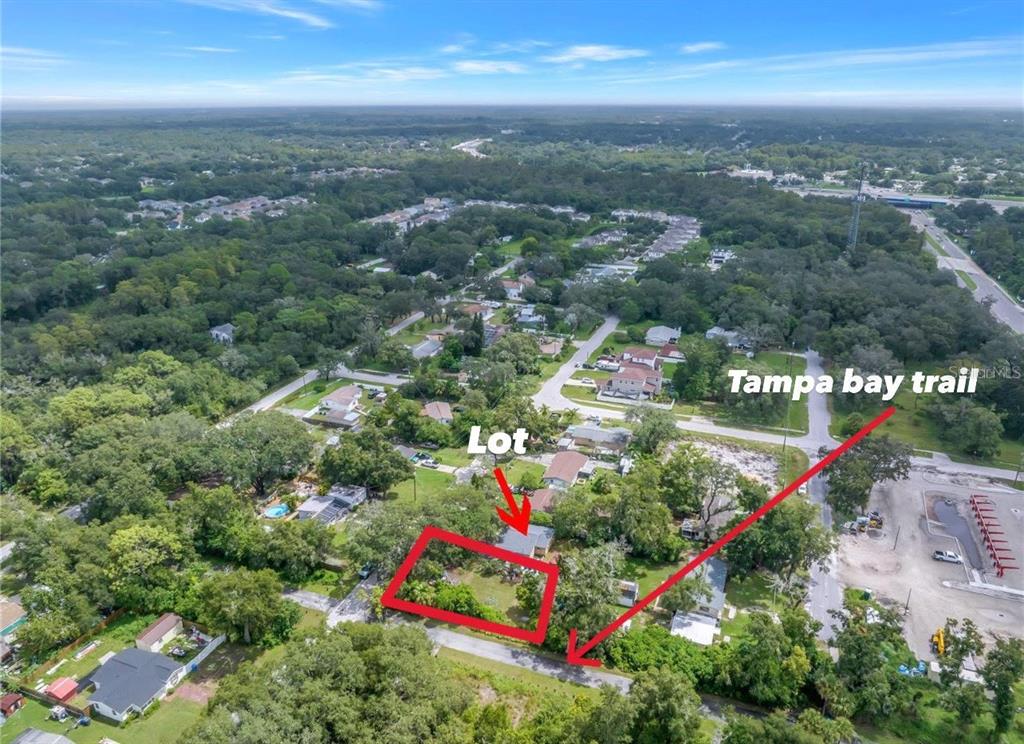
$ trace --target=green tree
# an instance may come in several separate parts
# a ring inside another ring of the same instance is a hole
[[[642,453],[651,454],[657,451],[661,445],[676,438],[678,434],[674,415],[670,411],[650,406],[641,405],[630,407],[626,414],[626,420],[634,424],[634,434],[633,445],[636,450]]]
[[[994,695],[993,710],[996,732],[1001,733],[1008,731],[1014,719],[1016,707],[1014,692],[1014,687],[1024,676],[1024,640],[1013,637],[996,637],[994,646],[987,653],[982,675],[986,688]]]
[[[179,595],[184,577],[180,572],[186,551],[179,537],[164,527],[153,524],[137,524],[114,532],[110,539],[109,546],[111,561],[108,571],[111,587],[118,605],[138,611],[151,612],[170,609]]]
[[[294,418],[280,412],[271,411],[243,415],[221,432],[221,448],[226,470],[237,483],[252,486],[258,499],[264,498],[270,485],[276,480],[298,472],[308,461],[313,449],[313,441],[305,426]]]
[[[368,426],[356,433],[347,432],[341,435],[338,445],[325,451],[317,467],[322,482],[326,485],[337,483],[363,486],[380,493],[385,493],[396,484],[413,476],[413,465],[395,449],[378,428]]]
[[[666,667],[648,671],[635,680],[628,697],[633,702],[636,711],[633,726],[633,741],[639,744],[699,744],[708,740],[700,733],[701,720],[700,709],[701,702],[688,679]]]
[[[224,574],[217,574],[203,581],[198,590],[200,615],[211,628],[245,644],[278,642],[287,638],[302,613],[297,605],[281,597],[282,583],[271,570],[252,571],[243,568]]]

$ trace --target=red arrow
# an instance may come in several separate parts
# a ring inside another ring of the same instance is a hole
[[[525,535],[528,533],[531,509],[530,498],[524,494],[522,508],[519,507],[509,486],[501,468],[494,468],[494,474],[509,507],[509,511],[496,507],[499,517],[512,528]]]
[[[566,654],[568,663],[600,667],[600,660],[583,658],[586,654],[634,616],[657,600],[661,595],[721,549],[801,486],[815,476],[892,415],[895,411],[895,407],[889,407],[796,480],[756,510],[642,599],[583,645],[577,648],[577,629],[570,630]]]

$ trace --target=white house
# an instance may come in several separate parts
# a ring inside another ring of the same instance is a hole
[[[137,636],[136,641],[136,648],[146,651],[157,652],[169,641],[183,632],[183,625],[181,617],[173,613],[164,613]]]
[[[653,346],[661,346],[672,343],[676,343],[681,335],[681,329],[677,328],[672,328],[662,325],[654,326],[647,330],[645,337],[645,344]]]
[[[233,343],[236,326],[230,323],[226,323],[210,328],[209,332],[214,341],[218,343],[231,344]]]
[[[360,388],[354,385],[347,385],[337,389],[320,399],[320,405],[334,411],[345,413],[354,411],[359,402],[362,392]]]
[[[87,700],[95,712],[113,721],[123,722],[134,712],[140,714],[157,700],[163,697],[179,683],[186,673],[186,667],[161,654],[136,648],[128,648],[119,652],[98,667],[90,676],[95,689]]]

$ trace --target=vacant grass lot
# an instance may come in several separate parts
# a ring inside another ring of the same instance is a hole
[[[389,492],[389,496],[401,502],[421,501],[428,499],[435,498],[454,484],[454,477],[449,474],[425,468],[415,467],[414,476],[394,486]]]
[[[461,569],[454,570],[455,576],[459,583],[469,587],[478,601],[501,612],[510,624],[522,627],[532,627],[534,620],[528,617],[519,609],[516,596],[516,586],[501,580],[500,576],[496,575],[488,576],[473,570]]]
[[[975,458],[958,452],[955,438],[947,439],[940,437],[940,427],[925,414],[922,396],[913,394],[909,381],[910,376],[919,369],[929,374],[947,374],[949,370],[908,366],[904,373],[907,377],[891,404],[897,409],[893,416],[879,427],[878,431],[912,445],[915,449],[945,452],[957,461],[1013,469],[1017,468],[1024,457],[1024,442],[1004,437],[998,453],[990,459]],[[833,436],[840,438],[839,430],[848,412],[837,405],[830,429]]]

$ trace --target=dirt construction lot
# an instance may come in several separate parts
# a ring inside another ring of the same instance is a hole
[[[1024,505],[1024,493],[964,486],[953,482],[945,482],[915,470],[907,481],[876,486],[869,508],[879,510],[885,518],[884,528],[853,536],[844,534],[840,539],[839,558],[839,579],[845,586],[870,589],[881,603],[900,609],[908,607],[904,628],[906,640],[920,659],[932,660],[929,643],[932,633],[950,617],[972,619],[986,636],[991,632],[1005,635],[1024,636],[1024,578],[1021,571],[1009,572],[1001,580],[994,573],[976,570],[992,568],[987,553],[977,543],[963,546],[936,520],[934,504],[938,501],[966,517],[960,527],[970,527],[973,520],[966,502],[970,494],[984,494],[996,502],[1000,513],[1012,519]],[[982,562],[982,566],[960,565],[932,560],[934,550],[951,550],[965,555],[970,563]],[[1022,535],[1019,523],[1007,524],[1006,532],[1016,554],[1020,555]],[[996,584],[1018,590],[1017,596],[976,585],[981,582]],[[978,530],[961,531],[961,536],[974,541]]]

